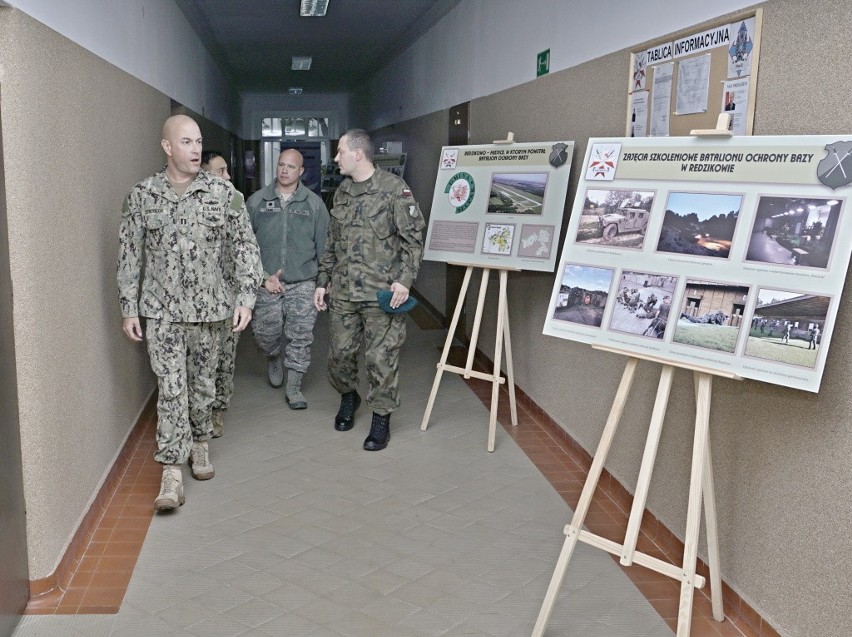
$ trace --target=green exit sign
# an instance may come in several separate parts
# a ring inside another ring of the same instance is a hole
[[[537,59],[536,66],[537,77],[539,77],[548,73],[549,73],[550,59],[550,48],[537,55]]]

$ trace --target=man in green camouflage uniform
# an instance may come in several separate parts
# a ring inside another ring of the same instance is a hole
[[[167,168],[135,185],[123,204],[117,276],[124,334],[137,343],[143,340],[140,317],[146,318],[145,338],[159,389],[156,460],[164,465],[160,493],[154,503],[158,510],[176,509],[184,500],[181,465],[189,459],[194,478],[209,479],[214,475],[206,442],[211,436],[211,409],[215,388],[215,371],[221,345],[221,333],[230,321],[233,331],[243,331],[251,319],[258,279],[256,270],[259,254],[242,196],[227,182],[200,170],[201,134],[196,122],[184,115],[176,115],[164,122],[162,146],[167,156]],[[234,289],[225,284],[226,268],[233,267]],[[224,263],[228,252],[233,264]]]
[[[407,300],[422,259],[424,220],[418,205],[406,183],[396,176],[373,165],[373,145],[365,130],[353,129],[341,136],[335,160],[345,178],[335,193],[326,247],[321,261],[314,301],[317,310],[330,310],[329,378],[332,385],[341,395],[341,405],[335,420],[335,429],[345,431],[354,427],[354,414],[361,401],[357,392],[358,378],[357,357],[363,342],[369,390],[366,400],[373,413],[370,432],[364,443],[365,450],[382,450],[388,445],[390,414],[399,407],[398,371],[399,351],[405,339],[405,314],[385,313],[377,302],[376,292],[389,289],[392,293],[390,307],[397,308]],[[328,306],[325,299],[327,291],[329,296]]]

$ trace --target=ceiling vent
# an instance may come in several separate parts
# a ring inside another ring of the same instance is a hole
[[[311,66],[312,62],[312,57],[298,56],[293,56],[291,70],[309,70]]]
[[[301,0],[300,5],[300,15],[304,17],[321,17],[326,15],[329,0]]]

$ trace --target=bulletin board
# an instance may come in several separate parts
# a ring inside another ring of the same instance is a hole
[[[758,8],[728,17],[651,41],[631,50],[628,84],[625,136],[632,137],[688,136],[693,129],[715,129],[719,113],[728,112],[732,115],[731,130],[736,135],[752,135],[759,58],[762,10]]]

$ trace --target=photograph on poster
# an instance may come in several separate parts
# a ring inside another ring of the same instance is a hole
[[[515,224],[508,224],[486,223],[483,237],[482,254],[506,255],[510,255],[512,252],[515,228]]]
[[[728,258],[740,211],[743,196],[739,194],[728,194],[685,192],[671,192],[667,202],[662,228],[657,246],[658,251],[694,256]]]
[[[491,182],[487,213],[492,214],[511,214],[542,215],[544,199],[548,177],[548,173],[493,173]]]
[[[830,254],[835,240],[843,201],[833,198],[760,196],[758,201],[746,256],[746,260],[777,264],[804,266],[824,269],[828,267]]]
[[[575,242],[621,248],[642,249],[644,245],[645,234],[654,200],[655,191],[614,190],[588,189],[585,194],[581,219],[575,238]]]
[[[696,279],[687,279],[672,342],[724,352],[733,353],[736,349],[750,288],[748,286]]]
[[[546,259],[550,258],[554,242],[555,230],[554,226],[531,224],[523,224],[521,228],[518,256],[539,259]]]
[[[625,270],[621,274],[617,288],[615,302],[608,329],[658,339],[664,338],[678,277],[648,272]]]
[[[758,291],[756,305],[752,318],[745,351],[746,356],[810,368],[815,368],[822,336],[825,330],[831,297],[761,287]]]
[[[591,327],[600,327],[609,296],[609,292],[614,275],[614,269],[567,263],[564,268],[553,314],[553,318],[557,320],[575,323]]]

